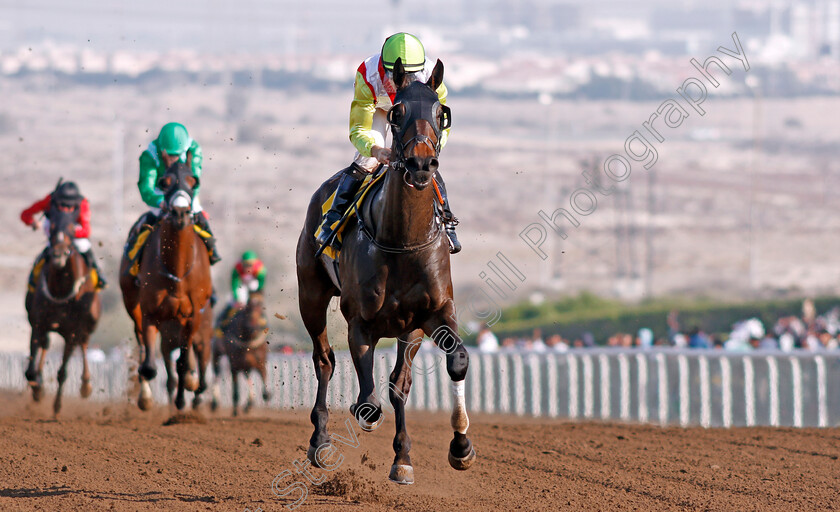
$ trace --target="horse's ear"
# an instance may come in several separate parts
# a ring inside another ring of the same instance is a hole
[[[438,59],[434,67],[430,77],[426,83],[426,85],[436,91],[439,88],[443,81],[444,67],[440,59]]]
[[[398,91],[404,87],[405,77],[406,73],[402,62],[402,58],[398,57],[395,62],[393,67],[392,74],[394,83]]]

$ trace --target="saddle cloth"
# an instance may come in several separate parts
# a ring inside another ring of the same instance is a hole
[[[154,230],[156,226],[152,226],[144,225],[132,246],[127,248],[127,254],[128,258],[132,263],[129,272],[134,278],[139,274],[139,267],[142,254],[142,250],[149,236]],[[203,239],[211,237],[210,233],[202,229],[197,225],[193,223],[193,227],[196,233]]]
[[[36,289],[37,283],[46,261],[45,253],[43,251],[37,258],[31,271],[28,282],[28,292],[34,293]],[[90,279],[94,287],[96,287],[99,279],[98,274],[95,269],[90,269]]]
[[[323,254],[334,261],[339,258],[343,229],[347,225],[347,221],[356,215],[356,206],[362,204],[369,191],[373,189],[373,185],[383,179],[386,173],[380,171],[378,174],[366,176],[359,190],[356,194],[350,208],[342,217],[336,230],[336,235],[334,239],[333,245],[324,249]],[[331,209],[335,195],[334,189],[332,193],[321,206],[322,217]],[[320,222],[314,236],[316,237],[320,234],[322,227]]]

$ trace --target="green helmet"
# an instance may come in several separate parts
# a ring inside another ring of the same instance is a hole
[[[424,67],[426,58],[424,47],[418,38],[413,35],[406,33],[397,33],[388,37],[383,45],[381,53],[383,65],[387,70],[391,71],[397,58],[401,58],[405,71],[410,73],[421,71]]]
[[[250,261],[254,261],[258,259],[256,252],[252,250],[246,250],[242,255],[241,260],[244,262]]]
[[[185,126],[179,123],[171,122],[163,126],[157,139],[157,145],[160,150],[170,155],[183,155],[190,147],[192,140]]]

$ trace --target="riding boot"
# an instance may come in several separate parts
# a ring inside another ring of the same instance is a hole
[[[194,215],[194,222],[199,228],[206,233],[200,235],[207,248],[211,266],[221,261],[221,258],[217,253],[216,244],[216,240],[211,231],[206,215],[203,212],[199,212]]]
[[[128,265],[125,273],[130,273],[134,263],[140,260],[143,251],[143,247],[139,248],[133,258],[130,257],[130,253],[134,247],[140,234],[144,231],[144,226],[154,226],[157,222],[159,218],[153,212],[149,211],[140,216],[130,230],[128,238],[124,247],[124,254],[126,258],[130,260],[132,264]]]
[[[459,224],[459,220],[452,213],[445,185],[439,171],[435,176],[435,180],[438,186],[439,191],[443,200],[442,210],[443,212],[443,219],[446,233],[450,243],[450,253],[453,254],[460,252],[462,247],[455,233],[455,227]]]
[[[84,259],[86,264],[91,268],[95,270],[97,275],[97,289],[103,289],[107,288],[108,284],[93,254],[93,250],[89,249],[87,252],[81,253]]]
[[[354,198],[364,180],[367,172],[360,166],[354,162],[351,165],[343,170],[338,183],[330,210],[323,217],[322,222],[321,231],[317,239],[318,245],[323,246],[329,242],[333,235],[334,230],[338,227],[337,224]]]

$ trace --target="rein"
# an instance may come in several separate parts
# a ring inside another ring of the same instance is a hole
[[[167,269],[165,264],[162,258],[161,251],[161,243],[159,242],[157,247],[158,251],[158,257],[160,264],[159,275],[160,275],[176,283],[179,283],[189,275],[195,265],[190,265],[187,270],[182,276],[178,276],[172,273]],[[193,228],[190,226],[191,230]]]

